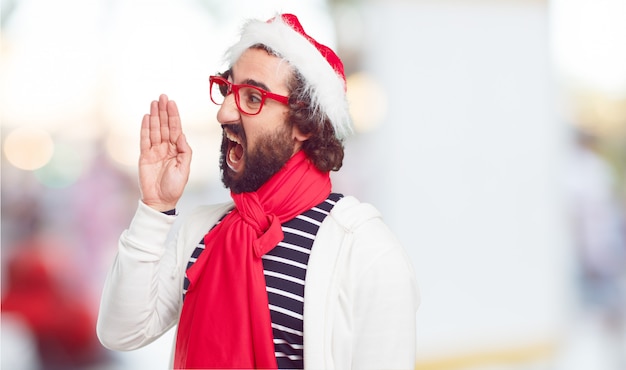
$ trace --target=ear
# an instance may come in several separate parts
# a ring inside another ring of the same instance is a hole
[[[292,136],[294,140],[301,143],[307,140],[308,140],[311,135],[312,134],[303,134],[299,129],[299,128],[294,125],[293,127],[292,125]]]

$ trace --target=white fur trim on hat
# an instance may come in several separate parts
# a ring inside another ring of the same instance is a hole
[[[345,82],[343,77],[337,74],[328,62],[315,46],[301,34],[285,23],[279,14],[273,21],[267,22],[256,20],[251,20],[245,23],[242,29],[240,40],[227,50],[225,58],[231,67],[247,49],[256,44],[263,44],[277,53],[299,71],[305,80],[306,87],[312,98],[312,103],[314,111],[321,110],[329,118],[335,131],[335,135],[340,139],[344,139],[352,133],[352,126],[345,89]]]

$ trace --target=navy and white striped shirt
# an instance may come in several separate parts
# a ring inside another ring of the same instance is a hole
[[[305,279],[308,261],[315,237],[323,220],[329,213],[338,200],[342,198],[341,194],[331,193],[325,201],[282,225],[284,239],[274,248],[262,257],[265,279],[274,338],[275,352],[279,369],[304,369],[303,352],[303,320]],[[204,249],[204,237],[191,255],[187,268],[193,265]],[[183,295],[187,290],[189,282],[185,275]]]

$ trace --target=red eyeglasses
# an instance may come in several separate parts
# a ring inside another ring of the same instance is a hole
[[[212,102],[217,105],[221,105],[230,93],[234,93],[236,105],[240,112],[250,115],[254,115],[259,114],[266,100],[271,99],[287,105],[289,100],[288,97],[272,93],[255,86],[247,84],[233,84],[226,79],[220,76],[210,76],[210,94]],[[218,88],[214,88],[216,84]]]

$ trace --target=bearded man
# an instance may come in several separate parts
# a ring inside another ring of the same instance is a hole
[[[139,165],[141,199],[131,225],[120,237],[118,254],[105,282],[98,321],[98,336],[107,349],[130,350],[147,345],[177,325],[172,364],[174,368],[414,369],[416,348],[415,315],[419,298],[413,270],[404,250],[373,206],[333,191],[329,173],[341,169],[343,158],[343,141],[351,131],[343,66],[335,53],[306,34],[296,16],[282,13],[266,22],[253,20],[244,25],[240,40],[226,52],[229,69],[210,78],[211,101],[221,106],[216,117],[223,130],[220,165],[224,185],[230,189],[232,202],[202,207],[187,215],[174,239],[167,236],[177,216],[176,207],[188,179],[192,152],[183,133],[176,104],[162,94],[142,120]]]

